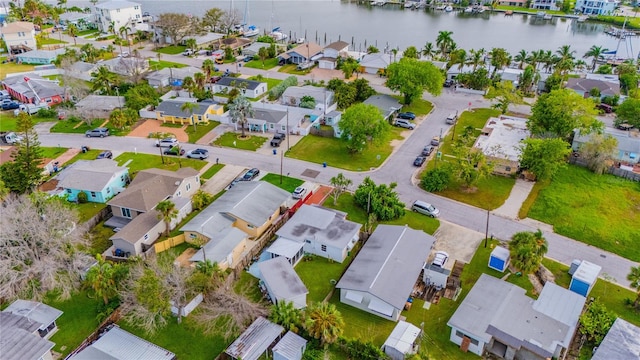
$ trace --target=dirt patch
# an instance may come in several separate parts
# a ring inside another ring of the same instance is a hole
[[[191,262],[189,260],[197,251],[197,249],[193,248],[188,248],[179,256],[178,256],[174,262],[174,264],[178,264],[183,267],[186,267],[191,266]]]
[[[162,121],[147,119],[142,122],[138,125],[130,132],[128,136],[137,137],[148,138],[150,133],[154,133],[158,132],[169,133],[173,134],[179,142],[188,142],[189,138],[184,129],[186,125],[181,128],[166,127],[162,126]]]
[[[42,184],[38,187],[39,191],[45,192],[54,190],[57,188],[58,184],[58,180],[56,179],[52,179]]]

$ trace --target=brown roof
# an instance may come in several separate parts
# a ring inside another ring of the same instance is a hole
[[[307,54],[311,57],[321,52],[322,52],[322,48],[319,44],[312,42],[306,44],[302,44],[286,52],[287,54],[289,53],[296,52],[296,53],[301,55],[307,57]]]
[[[344,49],[344,48],[349,46],[350,45],[346,42],[342,41],[337,41],[335,42],[334,42],[325,47],[326,48],[335,49],[333,50],[339,51]]]
[[[175,172],[159,169],[148,169],[140,171],[125,191],[119,194],[107,203],[107,204],[132,209],[139,211],[146,212],[153,208],[161,201],[175,193],[182,181],[190,177],[196,176],[199,172],[192,168],[186,167]]]
[[[574,78],[570,78],[567,82],[567,88],[580,91],[589,92],[591,89],[596,88],[600,90],[602,97],[607,95],[611,96],[620,94],[620,88],[618,84],[613,83],[600,80],[592,79]]]
[[[141,214],[136,217],[119,231],[110,238],[111,240],[116,239],[121,239],[133,244],[139,241],[147,233],[162,221],[164,220],[158,218],[159,212],[154,210]]]
[[[16,22],[8,23],[0,28],[1,32],[7,34],[11,34],[19,32],[29,32],[34,30],[34,24],[30,22],[18,21]]]

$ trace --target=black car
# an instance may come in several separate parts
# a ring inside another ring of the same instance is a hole
[[[242,178],[242,181],[250,181],[254,179],[258,176],[260,172],[259,169],[255,168],[253,168],[246,172]]]
[[[422,166],[425,162],[427,157],[419,156],[414,160],[413,165],[418,167]]]
[[[15,102],[10,102],[6,103],[3,103],[2,106],[2,110],[7,110],[18,109],[20,104]]]
[[[180,156],[185,154],[185,150],[176,146],[175,147],[169,148],[163,151],[165,152],[162,152],[166,155],[172,155],[176,156],[180,155]]]
[[[402,112],[404,113],[399,113],[397,116],[398,118],[403,119],[411,120],[415,120],[416,116],[413,112]]]
[[[444,87],[450,87],[454,85],[455,84],[454,80],[450,79],[446,79],[444,83]]]
[[[425,146],[421,153],[422,156],[426,157],[430,155],[433,152],[434,148],[433,146],[429,145],[427,146]]]
[[[104,151],[100,153],[99,153],[96,159],[112,159],[113,156],[111,151]]]

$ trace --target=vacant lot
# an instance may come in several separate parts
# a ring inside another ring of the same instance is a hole
[[[167,46],[156,50],[155,51],[162,54],[169,54],[173,55],[180,54],[185,51],[186,47],[187,46]]]
[[[296,188],[304,183],[304,181],[296,178],[290,177],[284,175],[282,176],[279,174],[269,173],[259,180],[268,182],[289,192],[293,192]]]
[[[162,169],[172,171],[176,171],[180,168],[185,167],[190,167],[199,170],[207,163],[203,160],[191,159],[166,155],[162,157],[158,155],[140,154],[126,152],[115,158],[119,166],[124,166],[125,163],[129,162],[127,166],[131,175],[135,174],[141,170],[152,168]]]

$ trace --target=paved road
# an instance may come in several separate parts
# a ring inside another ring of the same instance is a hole
[[[481,96],[457,93],[449,89],[444,89],[442,96],[436,97],[425,94],[424,98],[436,105],[433,111],[409,136],[393,153],[380,168],[364,172],[352,172],[330,167],[324,168],[320,165],[287,158],[283,159],[283,172],[307,180],[326,184],[330,183],[330,178],[341,172],[353,180],[355,187],[368,175],[378,183],[398,183],[397,190],[402,201],[409,204],[418,198],[432,203],[441,210],[441,219],[484,234],[487,226],[487,215],[489,224],[488,233],[500,239],[509,239],[515,232],[542,229],[549,243],[549,249],[547,256],[568,265],[575,259],[582,259],[599,264],[604,268],[600,276],[606,275],[623,286],[630,287],[626,277],[630,268],[639,264],[597,248],[554,233],[549,225],[537,223],[528,219],[522,220],[514,220],[489,213],[484,210],[426,192],[414,185],[413,179],[417,170],[412,165],[412,161],[433,136],[447,133],[450,126],[443,121],[450,112],[462,111],[471,107],[489,107],[489,102]],[[103,139],[95,138],[89,140],[79,135],[41,133],[40,138],[43,146],[79,147],[84,144],[96,148],[157,154],[157,150],[153,145],[154,141],[150,139],[111,137]],[[212,161],[219,157],[221,162],[248,167],[257,167],[269,172],[280,173],[281,157],[232,149],[210,147]],[[162,55],[163,60],[180,62],[196,66],[200,66],[204,58],[194,59],[181,56]],[[251,75],[262,74],[269,77],[285,77],[289,75],[273,71],[269,72],[241,67],[239,70],[244,74]],[[389,94],[390,90],[382,85],[382,80],[374,76],[367,77],[376,91]],[[312,178],[301,174],[308,169],[315,170],[319,174]],[[523,106],[516,106],[512,110],[523,113],[528,113],[529,109]],[[155,57],[155,53],[147,50],[141,50],[142,56]],[[195,149],[195,144],[185,144],[185,150]]]

